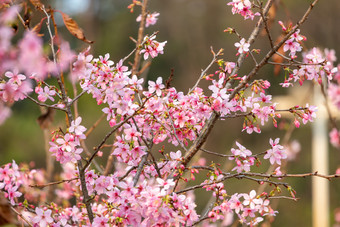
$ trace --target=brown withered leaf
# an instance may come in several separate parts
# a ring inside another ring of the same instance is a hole
[[[41,10],[43,6],[43,4],[39,1],[41,0],[30,0],[31,4],[35,6],[37,9]]]
[[[38,34],[40,31],[42,27],[43,23],[46,18],[42,18],[44,19],[40,19],[42,20],[34,26],[31,30],[36,33]]]
[[[47,113],[44,113],[38,117],[37,121],[39,125],[41,128],[42,129],[48,129],[49,127],[52,123],[54,119],[55,110],[51,108],[48,108],[46,112]]]
[[[277,63],[276,65],[275,63],[274,70],[274,75],[278,75],[282,66],[280,65],[279,64],[283,63],[284,59],[283,57],[277,54],[274,54],[272,58],[273,60],[273,62]],[[283,44],[278,50],[277,52],[282,55],[284,55],[283,46]],[[281,40],[283,39],[284,35],[280,35],[276,41],[275,43],[277,43]]]
[[[64,13],[60,11],[57,12],[61,13],[64,23],[69,32],[74,36],[79,39],[87,43],[91,44],[94,42],[85,38],[84,32],[83,31],[78,25],[71,17]]]

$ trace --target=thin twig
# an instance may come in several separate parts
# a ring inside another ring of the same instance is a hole
[[[273,40],[270,33],[267,21],[268,20],[267,16],[264,15],[263,10],[263,2],[261,2],[258,0],[256,1],[258,2],[260,9],[260,13],[262,18],[264,22],[264,24],[265,30],[269,40],[271,48],[273,48],[274,47]]]
[[[79,99],[82,95],[86,93],[86,92],[84,89],[81,93],[76,96],[73,100],[68,103],[69,105],[73,105],[73,103]]]
[[[213,64],[214,63],[216,62],[217,58],[217,57],[221,55],[223,51],[223,49],[220,49],[216,55],[215,52],[214,52],[212,47],[211,46],[211,51],[213,54],[213,58],[212,60],[207,67],[203,70],[202,71],[200,76],[198,80],[197,80],[195,85],[189,90],[188,94],[189,94],[198,86],[200,82],[206,74],[206,73],[210,68]]]
[[[10,207],[12,211],[13,211],[23,220],[30,226],[33,227],[33,225],[20,213],[14,208],[11,206]]]
[[[297,201],[300,199],[298,198],[291,197],[285,196],[270,196],[272,197],[268,197],[268,199],[287,199]]]
[[[134,170],[138,168],[137,166],[133,166],[135,167],[131,167],[123,176],[118,178],[119,182],[120,181],[124,179]]]
[[[38,102],[38,101],[31,97],[27,95],[25,96],[32,101],[40,106],[54,109],[59,110],[66,112],[67,110],[64,108],[57,107],[56,105],[50,105]]]
[[[60,184],[64,183],[68,183],[72,181],[80,179],[77,177],[73,178],[64,180],[56,181],[57,182],[52,182],[45,184],[41,184],[29,185],[29,187],[35,188],[39,188],[41,189],[46,187]]]

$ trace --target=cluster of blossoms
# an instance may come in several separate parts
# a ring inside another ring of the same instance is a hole
[[[329,82],[338,72],[338,68],[333,66],[336,59],[334,53],[334,51],[325,49],[323,53],[320,49],[314,47],[309,51],[303,54],[303,64],[298,67],[298,68],[293,70],[289,72],[289,77],[285,79],[284,83],[280,84],[284,87],[288,87],[293,85],[293,83],[298,81],[301,86],[305,80],[311,81],[315,81],[321,84],[325,80]],[[336,97],[335,94],[330,94],[330,97]]]
[[[306,41],[306,37],[300,34],[300,29],[297,29],[290,37],[289,39],[285,41],[285,43],[283,47],[283,51],[285,52],[290,51],[289,56],[290,54],[291,59],[293,59],[297,58],[296,53],[296,52],[300,52],[302,51],[302,47],[300,44],[301,41]],[[279,23],[281,27],[283,32],[287,33],[292,29],[292,25],[290,23],[288,27],[286,27],[282,21],[277,22]]]
[[[240,221],[240,222],[251,226],[255,226],[264,220],[263,217],[268,215],[269,216],[275,216],[277,212],[272,209],[269,204],[271,202],[266,198],[268,194],[264,193],[257,195],[254,189],[249,194],[245,193],[236,193],[232,195],[228,195],[224,188],[224,184],[220,182],[222,181],[223,175],[218,175],[216,176],[211,176],[210,179],[203,182],[204,188],[208,191],[214,190],[213,194],[216,199],[218,204],[210,211],[209,211],[208,215],[211,221],[215,222],[218,220],[226,220],[223,222],[228,222],[228,219],[231,219],[230,214],[236,213]],[[229,226],[232,223],[228,223]]]
[[[141,54],[145,53],[144,54],[143,56],[145,60],[149,58],[150,55],[152,59],[158,56],[158,54],[163,54],[163,50],[165,45],[167,42],[167,41],[162,42],[158,42],[155,40],[156,36],[155,34],[154,36],[148,37],[150,36],[145,36],[144,38],[142,50],[140,52]]]
[[[157,22],[158,18],[157,18],[160,14],[156,12],[155,12],[151,14],[149,12],[146,17],[145,27],[149,27],[151,25],[155,25]],[[136,20],[137,22],[141,22],[142,16],[143,15],[139,15]]]
[[[209,217],[214,220],[222,219],[223,220],[228,213],[235,212],[240,220],[240,222],[251,226],[255,226],[264,220],[263,216],[275,216],[277,212],[272,209],[269,205],[270,201],[269,200],[256,195],[255,190],[252,190],[249,194],[243,193],[238,194],[238,193],[233,194],[229,199],[227,199],[217,206],[211,211],[209,213]]]
[[[232,1],[227,4],[232,6],[232,13],[235,14],[239,14],[243,16],[245,20],[246,19],[250,19],[253,20],[255,16],[259,16],[260,14],[257,12],[255,13],[251,10],[252,6],[252,2],[249,0],[234,0]]]
[[[255,161],[255,155],[252,155],[252,152],[237,142],[236,143],[239,149],[232,148],[230,153],[234,154],[228,159],[231,160],[235,160],[236,164],[236,165],[232,170],[232,171],[236,170],[239,173],[244,172],[248,172],[250,171],[250,167],[254,165]],[[280,139],[276,138],[274,142],[271,138],[269,142],[272,148],[266,151],[264,157],[264,159],[269,159],[269,160],[272,166],[276,163],[276,164],[281,165],[281,160],[283,159],[287,159],[287,155],[286,151],[283,146],[282,146],[278,144]]]
[[[19,197],[23,194],[17,190],[23,182],[20,179],[21,174],[20,176],[18,165],[17,165],[14,160],[12,163],[7,164],[1,168],[0,169],[0,190],[4,190],[5,192],[5,197],[9,200],[12,205],[15,205],[15,198]]]
[[[289,55],[290,55],[292,59],[296,58],[296,52],[300,52],[302,51],[302,47],[299,42],[306,39],[305,38],[305,37],[299,34],[300,30],[298,29],[291,37],[291,38],[286,41],[283,47],[283,51],[285,52],[290,51]]]
[[[286,150],[285,152],[284,147],[278,144],[280,139],[278,138],[276,138],[274,142],[271,138],[270,140],[270,144],[272,147],[271,149],[267,150],[267,152],[265,156],[264,155],[264,159],[269,159],[269,160],[272,165],[276,163],[276,164],[281,165],[281,161],[282,159],[286,159],[287,157]]]
[[[55,156],[57,161],[58,161],[62,164],[69,162],[77,163],[76,162],[76,161],[81,159],[81,154],[83,150],[80,146],[80,140],[82,139],[86,139],[86,135],[85,137],[84,133],[86,130],[86,128],[80,124],[82,120],[80,116],[77,119],[71,122],[71,126],[68,128],[68,132],[64,135],[55,135],[55,142],[50,142],[50,147],[49,151]]]
[[[16,71],[12,72],[8,71],[4,75],[8,78],[7,82],[6,80],[2,80],[0,83],[0,97],[3,102],[8,103],[13,103],[16,101],[22,100],[26,98],[26,95],[32,92],[31,84],[27,79],[26,81],[26,76],[22,74],[20,74]]]
[[[252,152],[237,142],[236,143],[237,147],[238,145],[238,149],[234,149],[234,148],[231,149],[231,153],[234,155],[228,159],[230,160],[234,160],[235,158],[236,165],[237,166],[233,168],[232,171],[236,170],[239,173],[245,171],[245,172],[249,172],[250,171],[250,167],[254,165],[255,159],[252,155]]]

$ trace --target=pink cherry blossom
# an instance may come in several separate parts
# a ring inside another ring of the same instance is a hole
[[[144,59],[147,60],[150,55],[153,59],[154,58],[158,56],[158,54],[163,54],[164,47],[167,42],[167,41],[162,42],[158,42],[154,40],[156,37],[157,36],[148,37],[150,36],[145,36],[144,39],[143,44],[144,42],[143,48],[140,52],[140,54],[143,54],[144,52]]]
[[[10,202],[13,206],[15,205],[15,201],[13,200],[17,197],[19,197],[23,194],[20,192],[16,190],[18,190],[18,186],[13,186],[15,187],[10,187],[8,188],[6,194],[5,192],[5,196],[10,200]]]
[[[250,18],[252,20],[254,19],[254,15],[255,16],[261,15],[258,13],[253,13],[251,10],[252,5],[250,0],[234,0],[232,1],[227,4],[233,6],[232,11],[233,14],[239,14],[243,16],[245,20]]]
[[[78,135],[83,135],[83,134],[86,130],[86,128],[84,126],[80,125],[80,124],[82,120],[81,116],[80,118],[79,116],[77,119],[71,122],[71,126],[69,128],[69,132],[74,133],[76,134],[74,135],[80,136]]]
[[[157,82],[149,81],[148,82],[149,86],[148,86],[150,94],[151,93],[152,93],[156,92],[157,96],[161,96],[162,90],[163,88],[164,90],[165,86],[166,85],[162,84],[162,78],[160,77],[158,77],[156,81]]]
[[[281,159],[286,159],[287,157],[286,150],[285,152],[284,147],[278,144],[280,139],[278,138],[276,138],[274,142],[271,138],[270,140],[270,144],[272,147],[271,149],[267,150],[267,154],[264,157],[264,159],[269,159],[271,164],[273,165],[275,162],[279,165],[281,165]]]
[[[285,43],[284,47],[283,48],[284,52],[290,51],[289,55],[293,58],[297,57],[296,56],[296,52],[300,52],[302,49],[301,45],[297,42],[296,42],[294,38],[290,38],[292,39],[288,39]]]
[[[239,41],[241,42],[237,42],[234,44],[238,51],[238,54],[241,54],[249,51],[250,44],[246,42],[247,41],[243,38]]]
[[[243,204],[244,206],[248,206],[252,209],[256,209],[255,208],[256,205],[261,203],[262,200],[261,199],[257,199],[256,196],[256,192],[257,191],[253,190],[248,194],[250,195],[246,194],[243,194],[244,199]]]
[[[329,135],[331,144],[335,147],[338,148],[340,147],[340,132],[335,128],[334,128],[330,131]]]
[[[160,14],[156,12],[155,12],[151,14],[149,13],[147,14],[145,27],[149,27],[151,25],[157,24],[156,23],[158,19],[159,18],[157,18]],[[141,17],[143,16],[139,15],[136,20],[138,22],[142,21],[141,20]]]
[[[38,100],[42,102],[46,102],[47,98],[48,99],[52,101],[55,101],[53,97],[54,96],[56,95],[56,91],[52,89],[51,89],[47,86],[45,86],[44,89],[36,89],[36,93],[38,94]]]
[[[52,211],[48,209],[44,211],[45,210],[38,208],[40,207],[36,207],[35,211],[36,215],[33,219],[33,223],[37,224],[42,227],[46,227],[47,226],[53,222],[53,218],[51,217]]]
[[[13,83],[15,83],[20,86],[23,80],[24,81],[26,78],[26,76],[22,74],[19,74],[17,70],[16,70],[13,72],[7,71],[5,74],[5,76],[9,78],[8,82]]]
[[[94,227],[108,227],[111,225],[108,223],[109,219],[105,217],[95,217],[92,225]]]

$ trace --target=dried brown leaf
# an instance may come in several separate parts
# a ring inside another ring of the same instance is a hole
[[[42,9],[43,5],[40,1],[41,0],[30,0],[31,4],[32,4],[38,9]]]
[[[281,65],[279,64],[283,63],[284,59],[283,57],[277,54],[274,54],[272,58],[274,63],[276,63],[274,67],[274,75],[278,75],[280,71],[281,67]],[[284,55],[283,46],[283,44],[278,50],[277,52],[282,55]],[[275,43],[277,43],[285,36],[281,35],[280,35],[276,41]]]
[[[83,31],[78,25],[71,17],[64,13],[60,11],[57,12],[61,13],[64,23],[69,32],[74,36],[79,39],[87,43],[91,44],[94,42],[85,38],[84,32]]]
[[[54,119],[55,111],[54,109],[50,108],[48,108],[47,111],[38,117],[37,121],[39,125],[42,129],[48,129],[49,127],[52,123]]]
[[[38,34],[40,31],[42,27],[42,25],[44,21],[46,18],[42,18],[44,19],[41,19],[41,21],[35,25],[32,29],[32,31]]]

